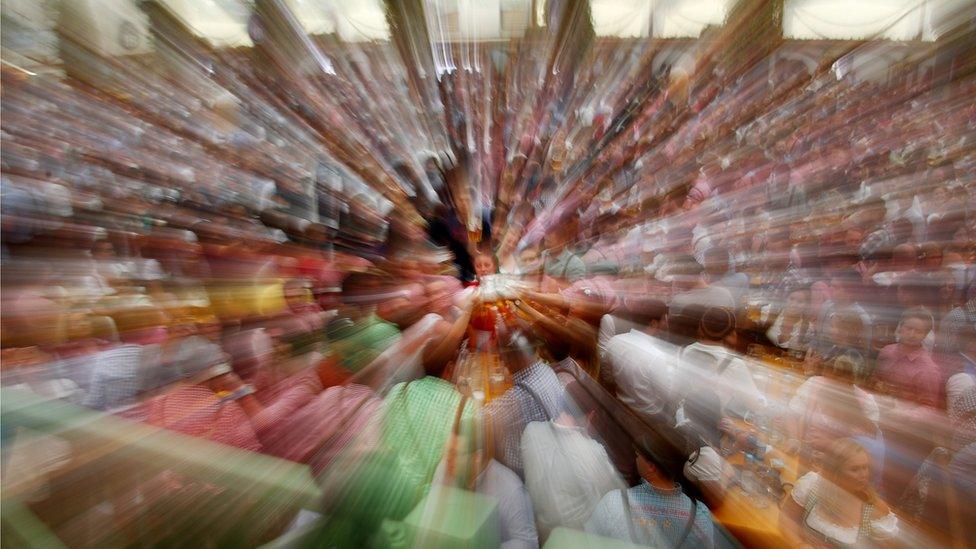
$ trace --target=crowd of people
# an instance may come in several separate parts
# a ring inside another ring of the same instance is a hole
[[[417,14],[390,9],[398,43],[348,45],[300,40],[281,5],[254,8],[252,53],[208,50],[159,10],[150,12],[164,63],[84,59],[88,76],[36,76],[5,65],[2,112],[2,386],[5,399],[27,394],[51,410],[140,425],[307,467],[318,497],[314,502],[269,505],[179,464],[130,464],[114,473],[70,436],[70,416],[60,428],[3,419],[3,492],[69,546],[179,542],[255,545],[273,540],[344,547],[422,545],[439,535],[510,547],[540,547],[550,540],[612,538],[640,545],[842,547],[965,543],[976,531],[976,207],[976,84],[973,43],[948,38],[870,81],[845,68],[844,57],[874,52],[871,41],[850,50],[785,43],[759,63],[735,65],[714,52],[732,43],[728,32],[710,27],[692,50],[638,40],[595,40],[571,1],[554,28],[509,45],[438,46],[444,58],[465,55],[427,75],[417,59]],[[729,517],[739,511],[761,523],[765,507],[777,509],[765,543]],[[789,60],[795,49],[832,61],[814,69]],[[294,68],[327,57],[330,71],[324,78]],[[105,484],[82,495],[71,481],[88,475]],[[270,473],[247,470],[234,477],[260,485]],[[473,510],[455,524],[439,505]],[[470,523],[486,508],[486,525]]]

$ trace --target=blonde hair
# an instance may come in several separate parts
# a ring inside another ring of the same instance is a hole
[[[858,442],[850,438],[845,438],[837,440],[833,443],[824,457],[822,469],[824,474],[836,478],[839,474],[840,469],[858,453],[861,452],[870,457],[866,449]]]
[[[859,453],[863,453],[871,462],[871,456],[867,449],[862,445],[853,439],[849,438],[843,438],[834,442],[826,453],[823,460],[821,470],[821,475],[826,479],[835,485],[840,485],[839,481],[841,476],[840,472],[844,465],[850,461]],[[870,502],[878,498],[872,487],[868,486],[867,490],[862,496]]]

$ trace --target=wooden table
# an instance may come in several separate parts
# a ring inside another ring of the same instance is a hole
[[[779,531],[780,502],[766,497],[766,506],[762,508],[757,507],[752,500],[756,497],[745,493],[740,486],[736,485],[729,489],[721,506],[713,511],[714,518],[722,524],[746,547],[762,547],[779,548],[787,545]],[[786,404],[804,379],[791,370],[790,365],[777,361],[749,357],[749,362],[754,374],[761,368],[761,374],[766,376],[766,381],[760,389],[765,391],[768,399]],[[784,454],[780,449],[774,448],[765,458],[767,467],[773,458],[782,461],[784,466],[781,472],[781,480],[785,483],[793,484],[797,477],[799,463],[796,456]],[[740,452],[725,459],[738,471],[744,467],[744,455]],[[739,421],[737,427],[752,430],[751,426]]]
[[[729,489],[723,502],[713,513],[715,519],[722,524],[746,547],[785,547],[785,541],[780,534],[779,526],[780,502],[766,497],[767,506],[763,508],[757,507],[752,500],[756,497],[745,493],[740,486],[736,485]],[[781,474],[783,482],[794,483],[799,460],[794,456],[788,456],[774,449],[767,460],[775,458],[783,461],[785,465]],[[739,471],[744,464],[742,454],[728,457],[728,462]]]

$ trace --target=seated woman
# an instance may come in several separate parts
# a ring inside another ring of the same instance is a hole
[[[521,443],[521,458],[524,465],[525,485],[530,495],[541,541],[547,538],[552,530],[560,526],[575,529],[589,528],[587,522],[606,494],[615,495],[617,503],[625,486],[602,445],[585,434],[568,413],[562,413],[553,421],[533,421],[524,428]],[[607,520],[596,518],[599,525],[606,528],[613,528],[623,516],[607,513]]]
[[[820,546],[839,547],[853,547],[892,539],[898,532],[898,519],[871,486],[871,459],[866,449],[851,438],[835,441],[825,457],[821,472],[809,472],[798,479],[791,495],[786,498],[780,516],[780,529],[789,546],[794,547]]]
[[[714,529],[713,518],[707,507],[694,501],[682,492],[681,486],[667,472],[649,459],[638,453],[636,458],[637,468],[641,478],[641,483],[626,490],[618,489],[607,492],[596,506],[585,525],[585,530],[589,533],[655,547],[714,547]]]
[[[800,287],[789,292],[783,310],[779,313],[766,332],[768,339],[775,345],[783,350],[805,351],[809,342],[810,326],[808,314],[810,295],[809,289]]]
[[[882,470],[884,443],[877,426],[880,416],[879,408],[873,396],[855,385],[854,377],[858,367],[850,357],[842,356],[830,362],[821,375],[810,378],[800,386],[789,404],[790,417],[788,421],[789,429],[793,435],[787,445],[787,451],[799,451],[801,471],[815,469],[835,439],[845,437],[856,438],[872,455],[877,471]]]

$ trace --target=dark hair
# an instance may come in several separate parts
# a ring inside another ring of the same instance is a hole
[[[851,286],[857,285],[861,283],[862,279],[861,275],[852,269],[843,269],[830,275],[831,280],[837,280]]]
[[[380,279],[377,275],[366,273],[352,273],[345,278],[342,283],[342,291],[341,295],[343,302],[350,303],[359,303],[371,294],[376,292],[376,283]]]
[[[700,275],[705,272],[703,265],[695,259],[695,257],[689,254],[683,254],[672,259],[666,265],[670,275],[680,275],[689,276]]]
[[[702,317],[706,309],[699,304],[690,304],[673,313],[669,309],[668,318],[668,324],[669,332],[676,336],[688,339],[697,339],[698,333]]]
[[[911,308],[904,311],[901,317],[901,321],[903,322],[910,319],[920,319],[927,323],[930,330],[931,330],[934,324],[934,320],[930,312],[925,307],[914,307],[916,308]]]
[[[722,339],[729,335],[735,328],[735,320],[734,313],[727,308],[719,307],[711,307],[706,309],[701,319],[700,326],[701,332],[708,338],[717,340]]]
[[[864,367],[864,360],[860,353],[852,350],[847,350],[834,358],[826,366],[826,371],[836,377],[847,381],[853,383],[860,381],[863,377]]]
[[[653,321],[658,321],[662,320],[668,311],[667,305],[661,300],[653,298],[642,298],[632,299],[624,299],[623,306],[615,313],[629,320],[642,324],[648,324]]]

